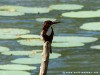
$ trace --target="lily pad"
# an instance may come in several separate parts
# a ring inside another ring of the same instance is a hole
[[[6,64],[8,65],[0,65],[0,69],[7,70],[33,70],[37,68],[33,66],[23,65],[11,64]]]
[[[12,71],[0,70],[0,75],[32,75],[28,72],[24,71]]]
[[[40,64],[41,63],[41,59],[37,59],[29,58],[19,58],[11,61],[12,63],[23,64]]]
[[[14,35],[25,34],[30,33],[30,31],[26,29],[22,29],[12,28],[3,28],[1,29],[0,27],[0,34],[16,34]]]
[[[52,5],[51,4],[50,9],[55,10],[74,10],[81,9],[85,6],[82,5],[72,4],[55,4],[57,5]]]
[[[48,13],[50,10],[46,7],[30,7],[18,6],[14,6],[6,5],[4,6],[0,6],[0,15],[3,16],[13,16],[24,15],[26,13]]]
[[[93,30],[97,31],[95,30],[100,31],[100,22],[89,22],[91,23],[87,23],[83,24],[80,28],[82,29],[89,30]]]
[[[75,47],[80,46],[84,46],[84,44],[83,43],[73,42],[70,42],[66,43],[53,43],[52,46],[55,47]]]
[[[42,13],[48,13],[50,10],[46,7],[23,7],[21,11],[21,7],[20,9],[17,9],[17,11],[25,13],[35,13],[33,14]]]
[[[4,34],[0,34],[0,39],[17,39],[19,38],[15,35]]]
[[[36,39],[40,38],[40,35],[36,35],[26,34],[25,35],[21,35],[18,37],[23,38],[28,38],[26,39],[30,38],[29,39],[35,38]]]
[[[58,43],[53,43],[52,46],[55,47],[70,47],[81,46],[85,45],[82,43],[74,42],[70,42],[66,43],[68,42],[62,43],[56,42]],[[41,40],[19,40],[18,42],[23,45],[34,46],[42,46],[43,45]]]
[[[0,52],[4,52],[9,51],[9,48],[0,46]]]
[[[35,7],[32,9],[32,13],[48,13],[50,11],[49,8],[45,7]]]
[[[86,43],[93,42],[98,40],[98,38],[91,37],[87,37],[77,36],[55,36],[53,41],[55,42],[59,42],[64,43],[64,42],[71,43],[75,43],[73,44],[78,43]]]
[[[0,37],[0,39],[39,39],[41,37],[39,35],[35,35],[27,34],[22,35],[20,34],[16,35],[18,34],[14,35],[5,34],[1,34]]]
[[[18,12],[5,11],[0,11],[0,16],[19,16],[24,15],[24,13]]]
[[[53,18],[37,18],[36,21],[43,22],[47,20],[55,21],[57,19]]]
[[[73,36],[55,36],[53,42],[52,46],[55,47],[70,47],[81,46],[85,45],[82,43],[88,43],[93,42],[99,39],[91,37],[87,37]],[[19,40],[18,42],[23,45],[34,46],[42,46],[43,44],[43,42],[39,39],[30,39],[28,40]]]
[[[11,61],[12,63],[23,64],[40,64],[42,60],[42,53],[37,53],[33,55],[30,55],[31,58],[19,58]],[[62,55],[57,53],[53,53],[51,54],[50,55],[50,59],[54,59],[60,57]],[[27,62],[26,63],[26,61],[27,61]]]
[[[29,56],[32,57],[34,59],[42,59],[42,54],[40,53],[36,53],[36,54]],[[51,54],[50,55],[50,59],[54,59],[60,57],[62,55],[58,53],[53,53]]]
[[[2,52],[2,54],[7,55],[31,55],[38,54],[36,53],[43,51],[41,50],[35,50],[31,51],[12,51]]]
[[[18,42],[23,45],[34,46],[42,46],[43,45],[41,40],[37,39],[30,39],[28,40],[19,40]]]
[[[62,16],[66,17],[77,18],[87,18],[100,17],[100,13],[99,15],[100,11],[79,11],[77,12],[70,12],[62,13]]]
[[[99,49],[100,51],[100,45],[94,45],[96,46],[92,46],[89,48],[95,49]]]

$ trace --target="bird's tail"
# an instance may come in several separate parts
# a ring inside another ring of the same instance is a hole
[[[52,46],[50,44],[50,53],[52,53]]]

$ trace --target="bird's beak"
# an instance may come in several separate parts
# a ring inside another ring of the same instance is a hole
[[[61,23],[59,21],[53,21],[53,24]]]

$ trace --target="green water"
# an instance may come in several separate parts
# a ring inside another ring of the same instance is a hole
[[[34,19],[39,18],[47,17],[54,18],[62,22],[58,25],[53,26],[55,33],[55,35],[64,36],[82,36],[86,37],[89,36],[98,38],[98,41],[92,42],[93,43],[88,43],[83,46],[79,47],[74,47],[68,48],[70,47],[61,48],[57,48],[53,47],[53,52],[56,52],[61,54],[62,56],[53,60],[50,60],[48,72],[48,75],[81,75],[83,74],[78,74],[64,73],[67,72],[100,72],[100,51],[96,49],[91,49],[90,47],[95,45],[99,45],[100,43],[100,32],[98,31],[91,31],[83,30],[79,28],[82,24],[89,22],[99,22],[100,20],[100,18],[90,18],[84,19],[86,18],[80,19],[68,18],[60,17],[60,15],[67,11],[59,11],[55,10],[45,14],[26,14],[22,16],[8,17],[4,16],[0,16],[0,28],[20,28],[27,29],[31,31],[30,34],[35,34],[39,35],[42,28],[42,24],[44,23],[38,22]],[[100,9],[100,0],[1,0],[0,2],[0,6],[5,5],[17,5],[30,7],[47,7],[52,4],[58,4],[62,3],[69,4],[79,4],[84,5],[84,8],[79,10],[95,10]],[[10,50],[16,50],[14,51],[21,50],[27,50],[38,49],[42,49],[42,47],[37,47],[20,45],[17,41],[18,39],[16,40],[0,40],[0,46],[4,46],[10,48]],[[0,54],[0,64],[11,64],[10,61],[14,59],[19,58],[26,57],[24,56],[7,56]],[[33,75],[38,75],[39,71],[39,68],[40,64],[36,65],[38,67],[36,70],[32,71],[27,71],[29,72]],[[90,73],[92,74],[85,74],[88,75],[100,75],[98,74]],[[75,11],[77,11],[76,9]],[[84,73],[83,75],[85,75]]]

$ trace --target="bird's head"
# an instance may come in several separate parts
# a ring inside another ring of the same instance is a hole
[[[56,24],[61,22],[56,21],[52,21],[48,20],[44,22],[43,30],[47,30],[51,25]]]
[[[54,24],[61,23],[58,21],[52,21],[48,20],[44,22],[44,25],[49,26],[53,25]]]

